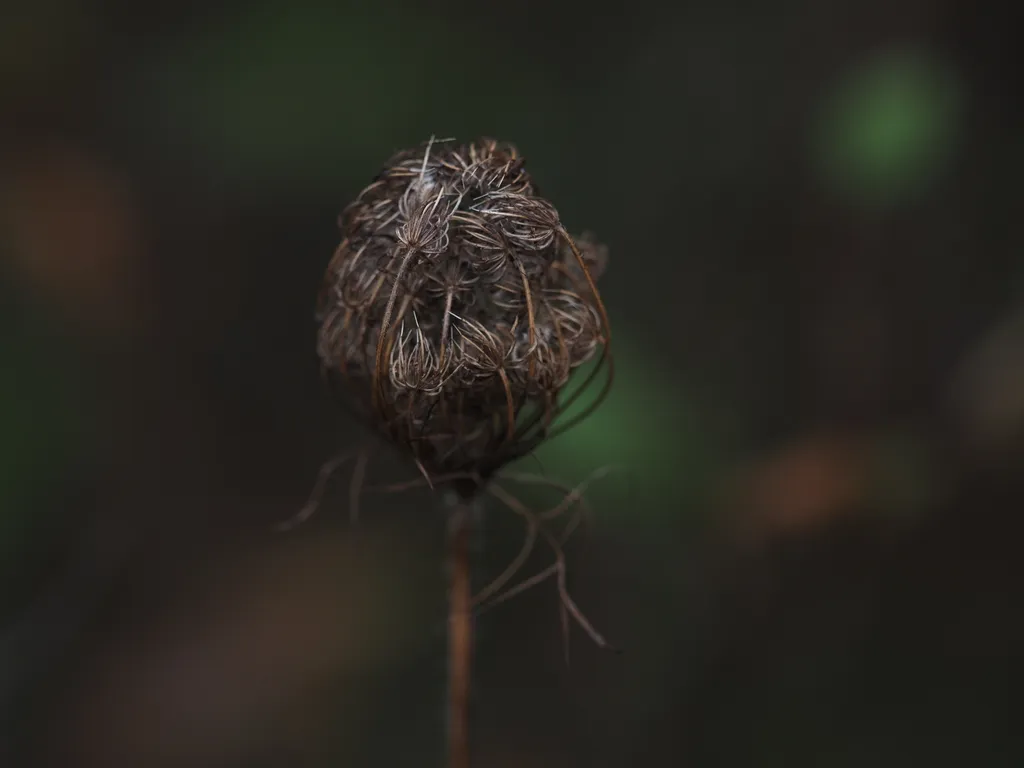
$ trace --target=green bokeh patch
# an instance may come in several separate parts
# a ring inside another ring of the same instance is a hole
[[[953,148],[960,116],[961,90],[958,79],[940,62],[921,51],[890,51],[863,62],[836,85],[823,109],[817,129],[815,149],[818,168],[826,183],[853,203],[885,207],[901,203],[925,191],[947,162]]]
[[[343,7],[307,2],[244,7],[186,32],[154,57],[141,77],[159,134],[173,131],[174,148],[209,164],[212,181],[221,178],[237,183],[301,182],[335,187],[341,178],[362,178],[384,161],[390,152],[428,139],[430,135],[466,137],[464,133],[538,133],[536,121],[557,120],[559,111],[552,89],[508,57],[496,57],[478,31],[404,10],[398,15],[387,9],[352,11]],[[451,40],[458,39],[458,60],[451,60]]]
[[[539,471],[567,482],[579,482],[597,470],[608,468],[612,471],[595,485],[588,496],[604,516],[653,517],[676,516],[700,500],[724,455],[726,439],[733,430],[722,409],[698,393],[681,387],[667,374],[655,370],[649,358],[618,330],[615,339],[615,382],[607,398],[596,411],[572,429],[538,448],[535,457],[520,462],[520,471]],[[563,419],[570,419],[593,401],[603,379],[599,377],[593,386],[569,408]],[[588,368],[577,371],[573,384],[585,378]],[[606,497],[610,503],[600,503]]]

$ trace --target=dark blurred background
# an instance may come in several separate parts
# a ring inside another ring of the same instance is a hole
[[[571,231],[595,230],[612,250],[602,289],[614,324],[618,380],[598,414],[516,468],[575,483],[604,466],[616,469],[589,489],[596,520],[570,554],[572,591],[593,622],[626,652],[611,657],[574,632],[570,666],[562,661],[557,598],[549,583],[480,616],[476,667],[474,744],[480,766],[1007,766],[1024,764],[1010,702],[1021,681],[1021,516],[1024,511],[1024,264],[1019,181],[1024,165],[1019,33],[1011,3],[981,6],[964,0],[693,2],[352,4],[37,0],[4,5],[0,37],[0,765],[128,767],[431,766],[443,756],[444,606],[443,519],[429,491],[363,497],[359,525],[350,525],[345,479],[338,479],[316,518],[288,535],[273,530],[303,504],[322,462],[366,437],[329,399],[318,375],[313,309],[320,278],[337,241],[336,215],[394,151],[438,135],[514,140]],[[487,506],[480,538],[479,579],[498,573],[517,550],[523,531],[507,511]],[[385,452],[370,465],[373,478],[416,478]],[[559,495],[509,484],[539,510]]]

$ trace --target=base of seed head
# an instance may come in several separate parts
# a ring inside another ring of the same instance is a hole
[[[602,370],[608,374],[590,408],[595,408],[610,384],[609,325],[595,282],[607,261],[607,251],[589,235],[574,241],[565,230],[553,204],[541,196],[514,146],[486,138],[466,144],[431,141],[416,149],[398,152],[340,216],[342,239],[325,274],[319,309],[320,328],[318,350],[324,368],[343,385],[341,390],[387,440],[409,455],[428,477],[478,477],[480,484],[504,465],[528,453],[557,430],[566,406],[594,386]],[[574,370],[597,357],[599,362],[581,385],[566,393]]]

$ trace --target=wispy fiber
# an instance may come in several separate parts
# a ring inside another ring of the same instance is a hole
[[[386,439],[411,456],[429,480],[458,476],[478,478],[464,491],[470,495],[502,466],[530,452],[546,438],[572,425],[557,419],[584,392],[593,391],[593,400],[571,421],[576,423],[601,401],[611,382],[608,320],[595,284],[607,261],[607,250],[589,237],[570,238],[552,204],[542,197],[516,149],[507,143],[484,139],[469,143],[434,142],[396,154],[339,218],[343,237],[328,267],[319,303],[320,328],[318,350],[324,367],[346,397]],[[564,391],[574,370],[598,355],[600,361],[577,389]]]

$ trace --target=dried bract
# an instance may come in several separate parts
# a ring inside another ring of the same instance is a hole
[[[596,392],[588,406],[572,419],[573,424],[598,405],[612,383],[608,320],[594,281],[607,263],[607,251],[588,235],[575,242],[565,230],[554,206],[540,195],[514,146],[486,139],[464,144],[430,141],[418,149],[399,152],[338,218],[343,238],[327,269],[319,306],[319,353],[325,370],[341,384],[345,399],[357,405],[371,424],[410,456],[428,476],[474,475],[483,481],[506,464],[530,452],[547,437],[571,425],[557,420],[583,392]],[[574,370],[598,355],[597,365],[574,392],[564,392]]]

